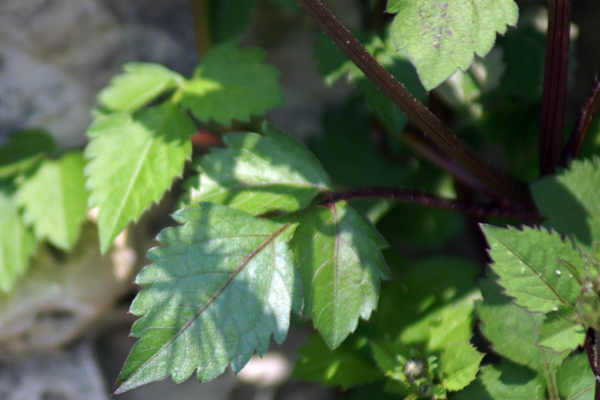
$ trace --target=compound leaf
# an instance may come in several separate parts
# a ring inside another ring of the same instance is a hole
[[[479,370],[479,366],[485,354],[479,352],[468,342],[458,342],[447,347],[440,357],[442,377],[442,385],[446,390],[455,391],[462,389],[471,383],[475,378]]]
[[[241,121],[249,121],[251,116],[262,114],[268,109],[284,104],[285,100],[277,80],[279,73],[275,68],[261,62],[264,57],[264,51],[257,49],[238,49],[238,41],[228,41],[213,48],[208,52],[198,67],[193,78],[184,85],[181,101],[182,106],[191,110],[194,116],[205,123],[211,119],[228,126],[233,119]]]
[[[388,269],[380,250],[388,245],[367,219],[356,210],[344,202],[339,202],[327,207],[317,206],[300,216],[300,225],[290,243],[302,277],[305,307],[304,317],[312,317],[315,327],[319,329],[330,348],[335,349],[357,326],[359,316],[367,320],[376,306],[379,294],[380,280],[388,278]]]
[[[24,209],[24,219],[27,224],[33,225],[37,239],[48,239],[53,245],[64,250],[69,250],[78,237],[82,223],[86,217],[88,195],[83,174],[85,161],[81,152],[74,151],[64,155],[59,160],[46,159],[30,177],[24,181],[18,191],[17,200]]]
[[[518,8],[514,0],[475,0],[471,1],[455,0],[388,0],[387,11],[391,13],[397,13],[392,23],[393,37],[399,50],[407,47],[412,63],[416,68],[422,83],[427,90],[431,90],[448,78],[459,68],[466,71],[473,62],[474,54],[484,57],[494,45],[497,32],[503,35],[508,25],[515,26],[518,18]]]
[[[252,133],[238,133],[225,135],[224,140],[229,149],[213,149],[210,155],[199,158],[200,173],[199,182],[192,183],[190,204],[200,201],[208,201],[227,205],[256,215],[275,210],[292,211],[304,208],[312,201],[319,191],[332,188],[330,179],[317,160],[304,145],[270,125],[265,124],[264,129],[265,136]]]
[[[124,72],[116,76],[112,79],[110,84],[101,91],[98,96],[99,103],[108,110],[115,112],[121,111],[132,112],[154,100],[160,95],[170,89],[180,86],[185,82],[185,78],[179,74],[159,64],[138,62],[134,63],[128,63],[123,66]]]
[[[272,334],[277,343],[281,344],[287,334],[291,309],[298,313],[302,310],[301,283],[292,254],[287,244],[297,224],[284,224],[256,218],[246,213],[217,204],[201,203],[198,208],[179,210],[173,217],[184,226],[165,229],[157,238],[167,246],[152,249],[147,256],[154,262],[142,270],[137,278],[137,283],[149,287],[141,291],[132,304],[131,312],[142,317],[132,326],[132,336],[140,338],[132,350],[116,385],[115,393],[121,393],[146,383],[172,376],[174,383],[181,383],[196,370],[199,381],[207,381],[223,373],[229,363],[235,373],[246,364],[255,350],[261,355],[265,353]]]
[[[585,261],[575,249],[570,241],[563,242],[557,232],[550,232],[524,227],[523,232],[513,227],[507,229],[490,226],[482,226],[490,247],[490,256],[494,260],[493,269],[500,278],[499,282],[506,290],[506,294],[515,298],[518,305],[525,307],[530,311],[547,313],[563,306],[574,304],[581,291],[580,279],[585,276]]]
[[[5,292],[9,292],[15,284],[18,277],[24,273],[28,265],[29,259],[35,250],[36,241],[34,236],[30,229],[27,228],[20,215],[14,189],[8,184],[0,183],[0,289]]]
[[[114,239],[126,226],[130,221],[137,220],[146,208],[160,199],[165,190],[169,188],[174,177],[182,173],[185,161],[191,157],[191,146],[190,137],[195,131],[194,124],[187,115],[170,103],[164,103],[156,107],[140,110],[132,115],[123,112],[112,114],[96,121],[89,129],[88,134],[92,139],[85,152],[86,157],[91,159],[84,172],[88,177],[87,186],[91,191],[89,202],[90,207],[99,207],[98,220],[102,253],[106,251]]]
[[[547,176],[531,185],[531,189],[541,212],[548,217],[544,224],[555,229],[562,234],[570,238],[588,254],[593,254],[597,252],[597,245],[600,240],[600,201],[598,197],[598,187],[600,187],[600,160],[597,156],[590,160],[574,160],[570,165],[569,169],[560,171],[557,175]]]

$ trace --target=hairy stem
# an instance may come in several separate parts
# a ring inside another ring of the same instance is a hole
[[[549,0],[549,20],[546,50],[540,130],[539,142],[541,175],[546,175],[554,173],[557,166],[560,165],[565,121],[569,50],[570,38],[571,0]]]
[[[405,203],[418,204],[434,208],[457,212],[480,219],[489,218],[496,218],[517,219],[521,221],[529,221],[535,223],[541,223],[544,218],[537,212],[526,211],[521,208],[510,207],[512,205],[501,206],[456,200],[439,197],[424,192],[407,189],[382,187],[361,187],[349,189],[344,191],[330,192],[324,194],[323,199],[320,203],[322,205],[329,205],[341,200],[362,199],[368,198],[385,199]]]
[[[297,2],[353,63],[402,111],[409,117],[412,122],[430,138],[455,161],[474,177],[500,196],[507,198],[520,204],[530,210],[534,210],[535,206],[528,187],[523,183],[504,174],[479,158],[466,144],[456,137],[453,133],[382,66],[375,59],[366,49],[324,5],[318,0],[297,0]]]
[[[566,166],[569,159],[578,157],[581,152],[584,143],[587,137],[594,118],[600,108],[600,80],[597,79],[595,83],[594,88],[590,97],[583,108],[576,126],[575,127],[564,150],[563,154],[562,165]]]

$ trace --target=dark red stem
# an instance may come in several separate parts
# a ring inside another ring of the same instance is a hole
[[[445,152],[468,172],[498,195],[512,200],[531,210],[536,209],[531,194],[527,185],[501,172],[485,162],[458,138],[453,133],[382,66],[375,59],[330,11],[318,0],[297,0],[297,2],[353,63],[402,111],[409,117],[411,121],[439,146]]]
[[[505,207],[498,207],[497,205],[477,203],[438,197],[424,192],[407,189],[382,187],[361,187],[342,191],[325,193],[320,205],[329,205],[341,200],[364,199],[368,198],[385,199],[399,202],[424,205],[425,206],[457,212],[480,219],[489,218],[496,218],[517,219],[521,221],[530,221],[534,223],[541,223],[543,218],[539,213],[526,211],[521,208],[514,208],[509,205]]]
[[[564,131],[568,70],[570,36],[571,0],[550,0],[548,30],[546,49],[543,92],[539,142],[541,175],[553,174],[561,161]]]
[[[569,159],[578,157],[580,154],[584,143],[587,137],[595,115],[597,114],[600,108],[600,80],[596,79],[594,88],[590,97],[583,108],[578,121],[568,142],[563,153],[562,165],[566,166]]]

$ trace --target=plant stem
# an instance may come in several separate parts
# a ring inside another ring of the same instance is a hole
[[[569,159],[578,157],[582,149],[584,143],[587,137],[594,117],[600,108],[600,80],[596,79],[596,80],[592,94],[583,108],[578,121],[566,146],[563,153],[562,165],[566,166]]]
[[[525,184],[504,174],[482,160],[463,142],[458,138],[426,107],[419,101],[382,66],[373,57],[366,49],[324,5],[318,0],[297,0],[297,2],[353,63],[402,111],[408,116],[410,120],[430,138],[455,161],[474,177],[500,196],[505,197],[520,204],[529,210],[536,210],[529,188]]]
[[[193,25],[196,42],[196,45],[199,56],[202,57],[211,48],[212,39],[210,23],[209,0],[191,0],[191,4],[193,21]]]
[[[449,199],[435,196],[424,192],[407,189],[382,187],[361,187],[350,189],[343,191],[325,193],[320,205],[329,205],[341,200],[362,199],[369,198],[386,199],[399,202],[424,205],[424,206],[457,212],[480,219],[495,217],[493,218],[517,219],[521,221],[530,221],[536,223],[541,223],[544,218],[537,212],[526,211],[521,208],[510,207],[510,204],[504,207],[491,204],[486,204]]]
[[[600,361],[598,356],[600,353],[600,333],[597,331],[595,331],[595,346],[594,369],[593,367],[595,378],[596,387],[595,390],[595,400],[600,400],[600,375],[599,371],[600,367]]]
[[[545,63],[539,144],[541,174],[546,175],[554,173],[556,168],[560,163],[564,132],[568,70],[570,36],[571,0],[550,0],[548,30]]]

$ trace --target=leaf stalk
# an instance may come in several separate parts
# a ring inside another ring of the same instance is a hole
[[[297,0],[297,2],[353,63],[420,129],[455,161],[474,177],[502,197],[507,198],[520,204],[529,210],[536,210],[535,205],[528,187],[523,183],[501,172],[482,160],[463,142],[458,138],[424,105],[417,99],[380,64],[376,60],[368,51],[328,9],[320,0]]]
[[[575,158],[579,156],[583,147],[583,145],[589,133],[590,128],[594,118],[600,109],[600,80],[596,79],[596,81],[590,97],[587,101],[582,110],[580,116],[571,136],[564,150],[563,154],[562,165],[566,166],[568,162],[571,158]]]

